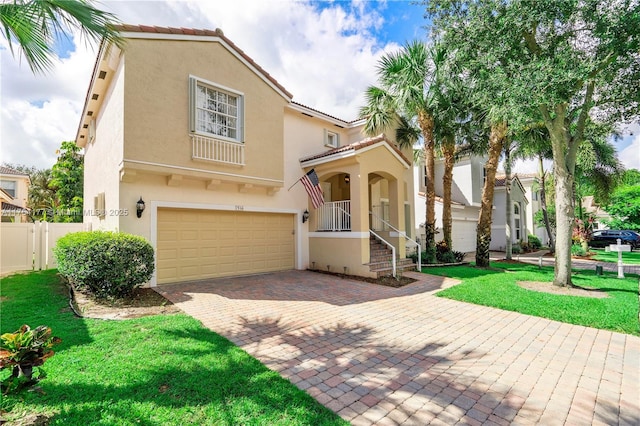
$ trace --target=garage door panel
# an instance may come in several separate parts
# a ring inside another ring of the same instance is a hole
[[[294,216],[290,214],[281,214],[250,212],[194,210],[182,209],[159,209],[158,214],[157,248],[158,264],[158,284],[216,277],[275,271],[294,268],[295,249],[293,232],[294,226]]]

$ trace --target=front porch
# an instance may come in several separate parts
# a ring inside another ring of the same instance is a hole
[[[406,246],[416,247],[417,243],[411,238],[412,208],[410,194],[412,190],[412,176],[409,163],[399,150],[383,137],[373,143],[368,140],[330,151],[325,155],[300,160],[303,166],[313,166],[318,176],[324,195],[325,204],[311,213],[309,224],[309,267],[354,275],[373,277],[385,275],[396,275],[404,269],[415,269],[416,265],[406,265]],[[355,153],[354,145],[370,147],[364,152],[351,156],[345,154],[346,148],[351,148]],[[332,151],[341,153],[336,158],[332,158]],[[385,164],[384,170],[379,169],[380,164]]]

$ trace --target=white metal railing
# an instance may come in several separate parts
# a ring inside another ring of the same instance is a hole
[[[317,231],[351,231],[350,200],[342,200],[344,201],[326,202],[317,209]]]
[[[392,229],[397,232],[400,236],[404,237],[407,241],[416,245],[417,249],[417,253],[418,271],[421,271],[421,248],[420,244],[415,241],[407,236],[405,232],[401,231],[383,219],[379,217],[374,213],[370,211],[370,216],[371,214],[373,220],[377,220],[385,224],[388,228]],[[395,262],[395,255],[394,260]],[[374,231],[369,231],[372,232]],[[394,271],[395,273],[395,268]]]
[[[395,279],[396,275],[397,266],[396,263],[395,248],[392,244],[383,239],[380,235],[376,234],[373,230],[370,229],[370,233],[373,235],[390,248],[392,252],[392,274]]]
[[[244,144],[240,143],[226,141],[194,134],[191,134],[192,146],[192,159],[214,161],[228,164],[239,165],[245,165],[244,150]]]

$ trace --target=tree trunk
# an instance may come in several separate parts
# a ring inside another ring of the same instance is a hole
[[[557,286],[572,286],[571,273],[571,256],[572,234],[574,223],[573,182],[573,176],[562,163],[561,161],[554,161],[555,194],[556,214],[556,233],[555,258],[556,258],[553,284]]]
[[[549,246],[551,252],[555,252],[555,247],[554,236],[551,229],[547,208],[546,197],[546,185],[545,174],[543,166],[543,160],[542,156],[539,156],[539,168],[540,190],[540,199],[542,212],[546,230],[548,236]]]
[[[426,175],[426,197],[425,248],[425,252],[435,254],[435,181],[434,167],[435,157],[434,124],[434,120],[432,116],[425,112],[421,112],[417,115],[424,140],[424,147]]]
[[[489,250],[491,239],[491,234],[492,212],[496,172],[507,131],[507,124],[504,122],[492,124],[489,142],[489,157],[486,163],[485,168],[486,173],[482,195],[482,201],[477,228],[476,259],[476,266],[481,267],[489,267]]]
[[[449,136],[445,138],[443,146],[444,163],[443,184],[443,211],[442,215],[443,229],[443,237],[449,249],[452,250],[452,216],[451,203],[452,177],[455,158],[455,140],[453,136]]]
[[[510,157],[511,149],[510,142],[507,142],[505,150],[505,159],[504,163],[505,173],[505,189],[506,193],[505,200],[505,234],[506,240],[505,253],[505,257],[508,261],[512,259],[512,226],[511,228],[512,219],[511,184],[511,155]]]

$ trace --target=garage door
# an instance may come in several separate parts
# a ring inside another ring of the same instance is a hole
[[[294,268],[294,215],[248,212],[172,209],[158,209],[157,251],[157,280],[159,284],[220,277],[286,270]]]

